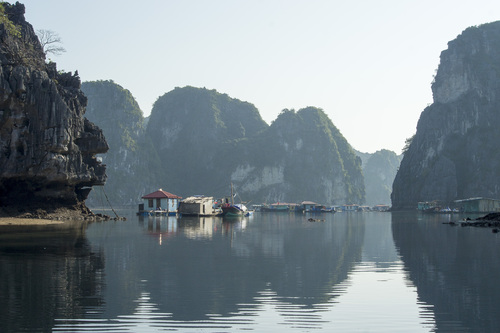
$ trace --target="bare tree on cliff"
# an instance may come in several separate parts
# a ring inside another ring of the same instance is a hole
[[[41,29],[36,32],[42,47],[45,54],[46,55],[50,53],[55,55],[59,55],[67,51],[59,44],[62,44],[62,41],[59,35],[53,31],[49,30]]]

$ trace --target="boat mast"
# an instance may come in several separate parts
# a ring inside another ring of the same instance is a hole
[[[233,185],[231,181],[231,205],[233,206],[234,205],[233,196]]]

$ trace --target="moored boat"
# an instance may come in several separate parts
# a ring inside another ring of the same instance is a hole
[[[223,216],[227,217],[240,216],[246,216],[248,210],[246,206],[242,204],[235,204],[225,203],[221,205],[221,207]]]
[[[230,201],[229,203],[229,198],[225,198],[224,201],[221,206],[222,214],[225,217],[230,217],[247,216],[248,212],[249,212],[247,208],[244,204],[234,204],[234,201],[233,186],[231,182],[231,192]]]

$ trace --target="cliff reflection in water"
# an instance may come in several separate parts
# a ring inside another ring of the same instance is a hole
[[[32,226],[25,227],[5,226],[0,227],[0,300],[2,305],[0,309],[0,332],[18,332],[51,331],[55,318],[81,318],[86,316],[90,308],[103,306],[102,296],[104,260],[101,253],[93,253],[85,236],[86,225],[79,221],[75,224],[68,222],[63,225],[44,226],[40,227]]]
[[[417,288],[420,301],[433,305],[437,331],[444,332],[464,331],[469,332],[495,332],[500,326],[500,319],[497,308],[500,297],[500,262],[498,258],[500,251],[500,239],[497,233],[493,235],[490,228],[473,228],[453,227],[441,223],[451,219],[446,215],[425,215],[392,213],[392,224],[394,240],[399,251],[410,279]],[[453,219],[459,219],[455,215]]]
[[[419,258],[413,251],[426,251],[419,248],[406,250],[413,243],[401,238],[417,234],[415,221],[391,220],[391,213],[366,213],[324,214],[325,222],[307,222],[307,215],[270,213],[242,219],[153,217],[139,218],[129,213],[127,221],[111,221],[55,233],[30,233],[23,237],[18,235],[0,243],[0,278],[5,282],[0,289],[0,301],[8,305],[2,308],[0,330],[8,332],[29,331],[80,331],[92,329],[99,331],[133,331],[188,330],[231,331],[252,329],[256,331],[309,331],[313,329],[348,331],[366,330],[384,332],[389,325],[406,331],[421,332],[434,328],[432,304],[442,302],[430,293],[426,295],[417,271],[428,267],[407,265],[410,276],[423,293],[425,302],[416,299],[415,289],[407,280],[392,239],[394,234],[404,259],[415,261],[407,252]],[[440,224],[440,229],[457,230]],[[12,234],[4,234],[2,240]]]
[[[138,222],[148,237],[133,237],[125,246],[117,247],[113,242],[122,240],[115,234],[102,244],[106,256],[107,288],[105,318],[113,318],[126,313],[134,313],[135,301],[147,292],[150,303],[155,304],[158,313],[169,314],[171,320],[190,321],[207,319],[212,313],[224,316],[237,312],[249,304],[254,304],[263,291],[276,293],[275,298],[305,307],[329,301],[333,287],[344,280],[352,266],[360,260],[364,234],[364,221],[336,224],[331,222],[320,225],[307,222],[303,215],[259,215],[258,227],[253,227],[252,220],[225,220],[218,218],[178,218],[176,228],[169,226],[168,218],[144,218]],[[135,281],[142,281],[142,285],[138,285]]]

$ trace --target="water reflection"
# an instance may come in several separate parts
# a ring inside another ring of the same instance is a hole
[[[500,239],[498,234],[493,234],[489,228],[466,228],[443,225],[442,222],[448,222],[451,218],[458,220],[460,216],[433,215],[429,216],[401,214],[392,214],[392,224],[394,240],[404,262],[410,280],[417,288],[420,301],[433,305],[437,332],[496,332],[500,326],[500,317],[497,316],[496,305],[500,296],[500,287],[498,283],[500,276],[500,263],[497,256],[500,251]]]
[[[86,225],[79,222],[48,226],[0,227],[0,301],[2,305],[0,309],[0,332],[21,332],[50,331],[54,324],[54,318],[84,318],[92,308],[103,306],[102,291],[104,280],[103,270],[104,262],[102,252],[93,252],[85,235]]]
[[[105,332],[205,331],[232,332],[238,330],[252,330],[260,332],[329,330],[345,332],[370,331],[379,332],[394,331],[417,332],[463,330],[473,330],[484,326],[469,320],[447,318],[448,314],[480,309],[482,318],[491,321],[484,302],[494,302],[495,288],[490,289],[494,295],[475,295],[481,290],[477,284],[469,281],[484,267],[479,259],[474,262],[476,267],[471,274],[457,273],[458,253],[465,257],[469,251],[458,250],[459,246],[470,246],[476,238],[432,220],[419,221],[405,215],[378,213],[325,214],[325,222],[310,223],[305,215],[267,213],[248,218],[228,220],[217,217],[196,218],[154,217],[141,218],[130,214],[127,221],[92,224],[67,233],[66,237],[57,237],[67,244],[60,253],[39,256],[39,249],[53,241],[32,242],[26,236],[22,242],[30,245],[0,247],[0,277],[8,283],[1,287],[0,301],[6,300],[13,310],[0,310],[8,331],[80,331]],[[499,237],[485,232],[481,242]],[[494,255],[490,253],[485,262],[494,266]],[[28,248],[28,261],[18,254]],[[479,251],[496,250],[482,244]],[[40,279],[27,278],[34,271]],[[24,318],[31,318],[29,326],[22,323]],[[44,298],[54,304],[45,308]],[[485,283],[492,284],[494,278],[488,278]]]
[[[331,293],[332,288],[346,279],[349,271],[360,261],[364,236],[364,221],[359,219],[342,223],[309,223],[304,216],[276,216],[269,214],[256,219],[226,220],[218,218],[193,219],[181,218],[174,220],[163,218],[138,219],[137,227],[143,231],[132,235],[130,223],[127,231],[121,230],[125,225],[111,233],[106,232],[107,227],[98,226],[99,234],[93,232],[94,226],[90,227],[88,233],[94,245],[102,249],[106,258],[106,306],[101,309],[100,318],[115,318],[108,325],[124,325],[124,314],[137,314],[137,300],[147,299],[149,305],[143,308],[154,313],[156,325],[172,328],[198,327],[224,329],[257,325],[254,321],[257,312],[267,316],[265,308],[272,306],[280,319],[279,324],[291,328],[320,327],[322,323],[319,313],[322,305],[331,304],[337,293]],[[81,325],[80,319],[75,322],[66,320],[58,322],[56,329],[69,330],[72,325]],[[122,240],[125,232],[129,237],[127,241]]]

